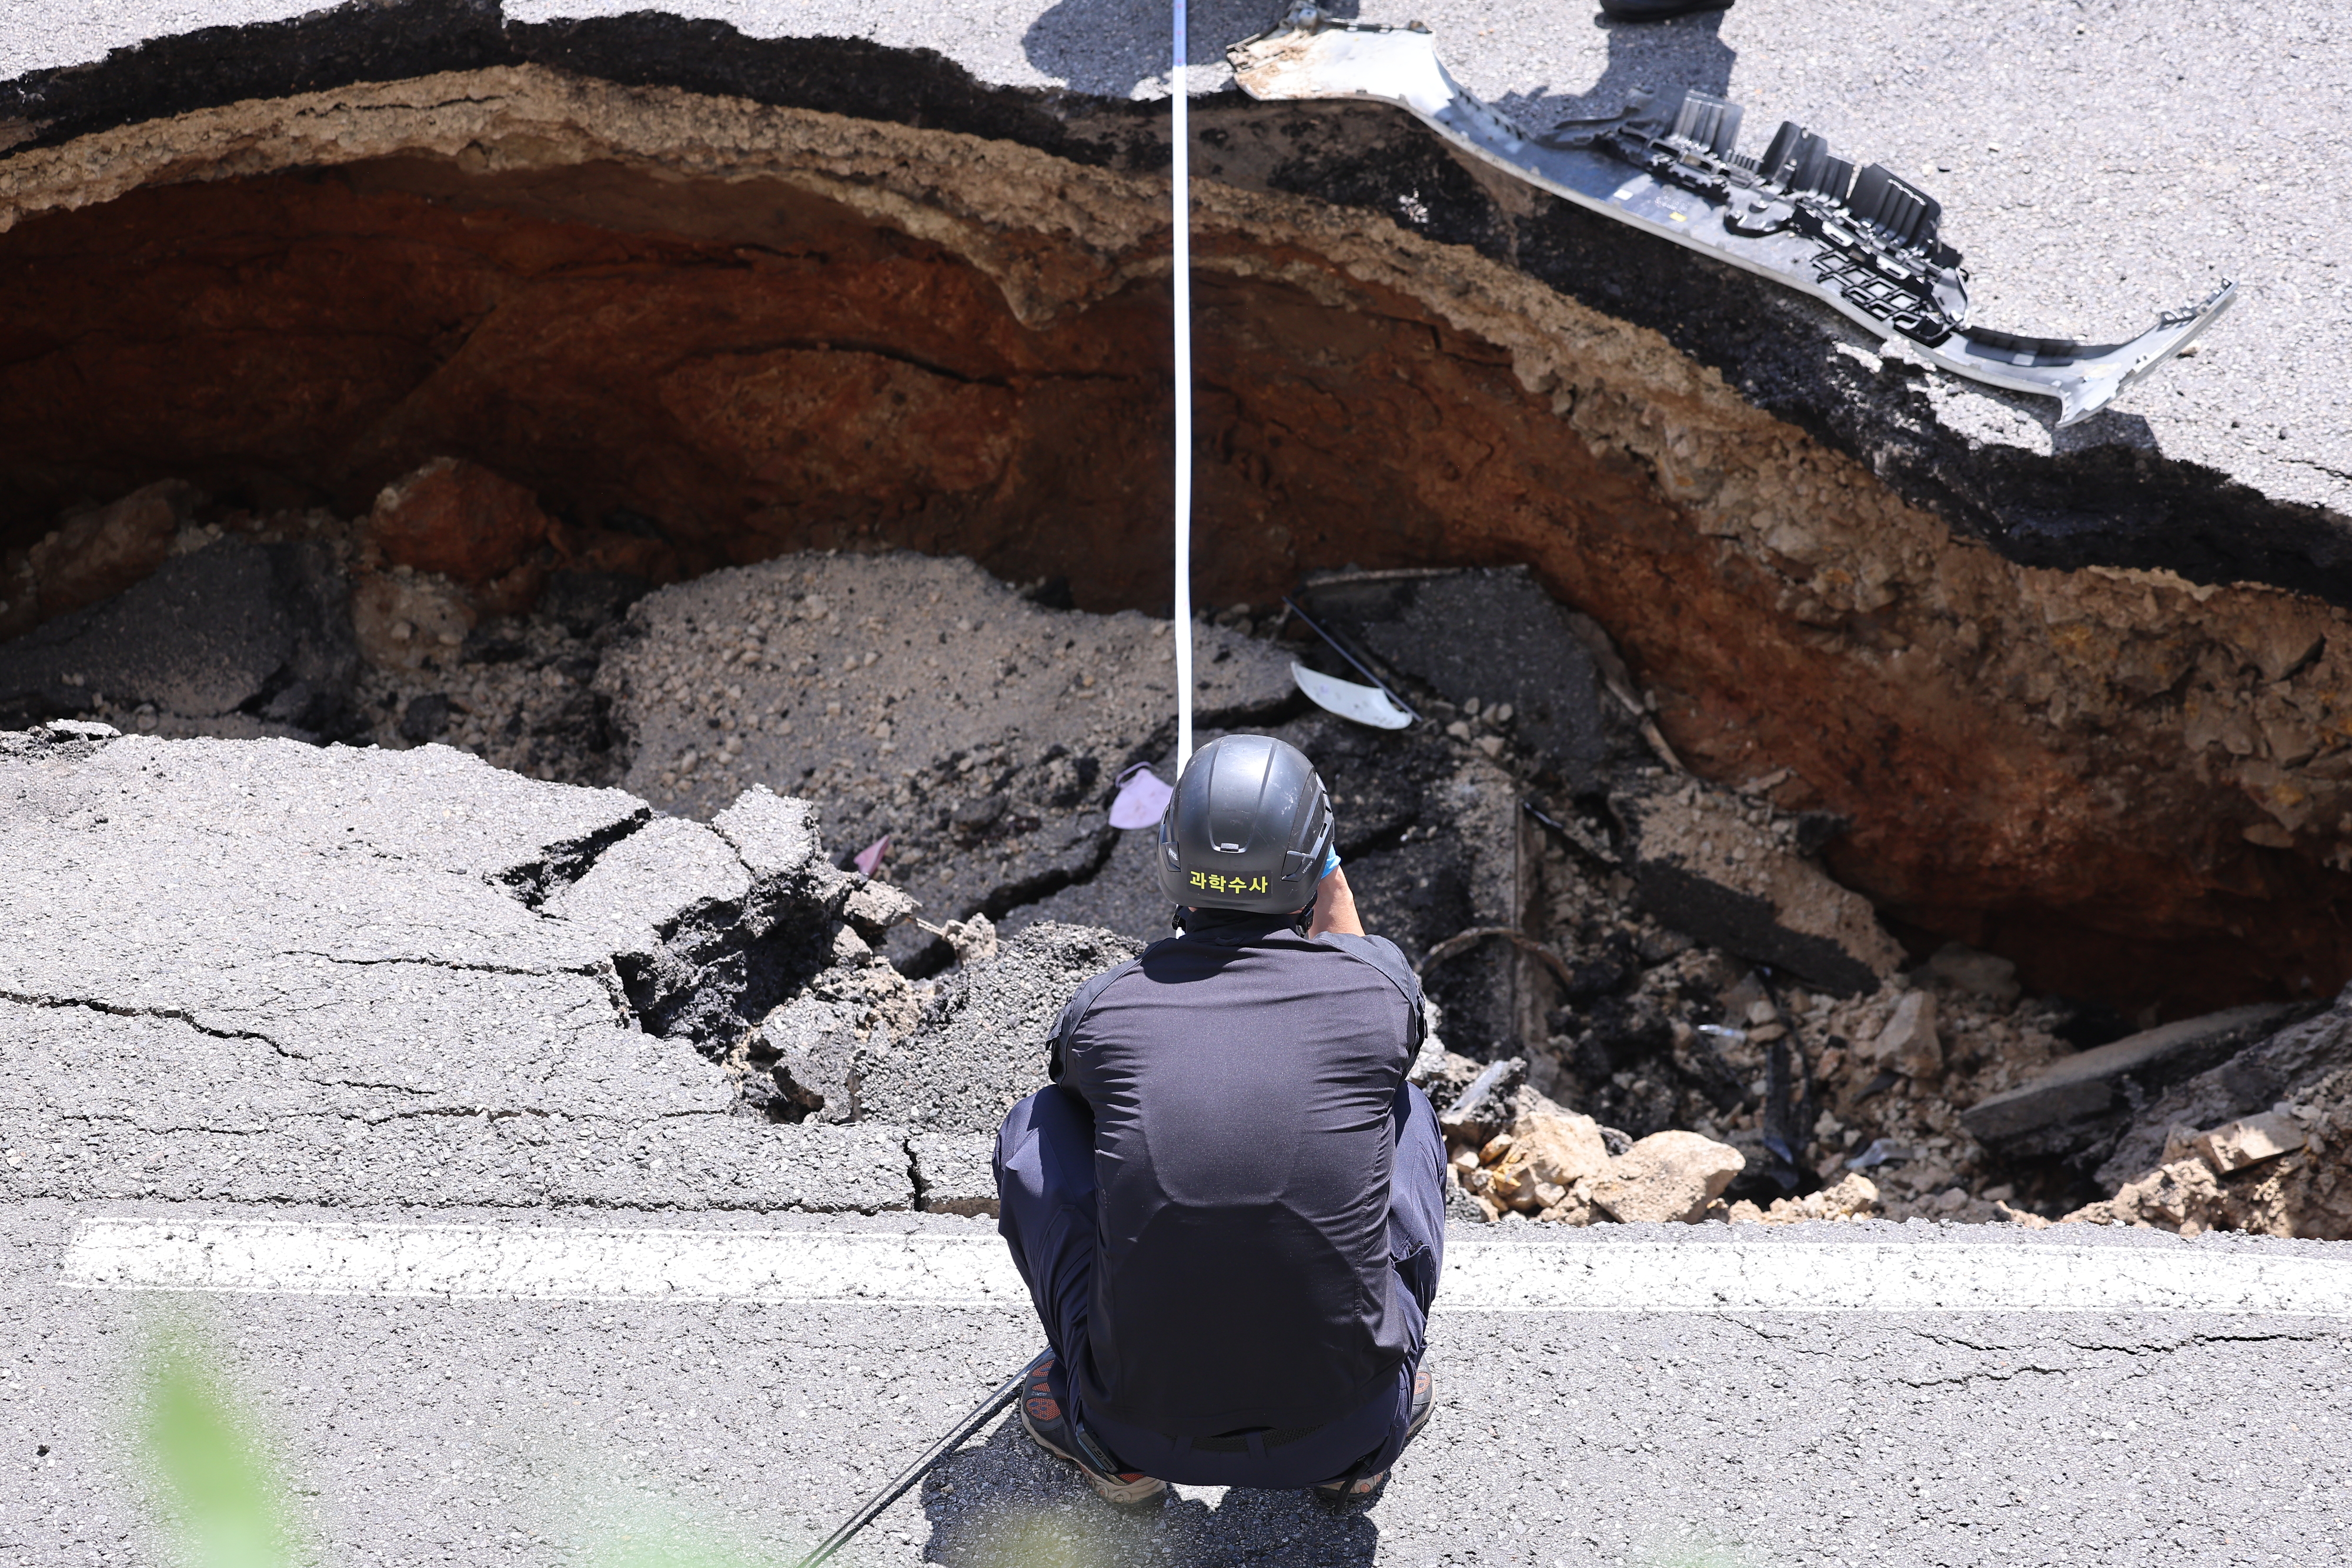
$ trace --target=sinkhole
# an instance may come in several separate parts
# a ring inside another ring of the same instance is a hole
[[[1049,604],[1167,614],[1171,479],[1165,132],[1132,106],[999,102],[954,112],[877,89],[876,117],[526,61],[244,99],[38,140],[0,162],[11,221],[0,249],[0,654],[32,647],[212,538],[268,545],[271,573],[325,570],[347,591],[361,665],[438,668],[496,621],[812,552],[962,557]],[[1950,941],[2012,960],[2025,987],[2153,1019],[2241,1002],[2326,996],[2351,976],[2352,667],[2336,578],[2255,503],[2144,455],[1971,465],[1958,446],[1894,462],[1833,378],[1835,324],[1756,283],[1465,170],[1384,110],[1204,104],[1196,236],[1197,599],[1267,612],[1318,573],[1512,567],[1607,635],[1676,767],[1835,830],[1807,847],[1919,960]],[[236,700],[258,732],[394,741],[357,675],[285,668]],[[94,711],[89,677],[53,660],[6,695],[17,720]],[[440,521],[351,545],[390,486],[449,486]],[[2060,494],[2095,526],[2027,548],[1996,525]],[[590,735],[574,749],[623,778],[634,737]],[[320,566],[295,547],[331,536],[353,549]],[[934,67],[859,58],[901,85]],[[1409,177],[1420,217],[1400,222],[1393,187]]]

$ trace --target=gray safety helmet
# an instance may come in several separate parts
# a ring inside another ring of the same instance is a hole
[[[1243,734],[1222,737],[1196,751],[1172,792],[1160,823],[1159,871],[1166,895],[1180,905],[1276,914],[1293,914],[1315,902],[1319,871],[1334,841],[1334,820],[1325,787],[1307,758],[1296,747],[1271,737]]]

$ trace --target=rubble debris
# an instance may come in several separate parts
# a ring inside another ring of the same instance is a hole
[[[858,935],[869,943],[879,941],[889,929],[907,920],[913,919],[921,904],[902,890],[883,883],[866,879],[861,885],[855,883],[842,914]]]
[[[936,927],[925,924],[925,928],[947,942],[952,952],[957,965],[969,967],[994,959],[1000,949],[999,936],[996,928],[984,915],[976,914],[960,921],[951,921]]]
[[[2069,1212],[2065,1220],[2157,1228],[2189,1236],[2212,1228],[2321,1239],[2352,1239],[2352,997],[2340,997],[2328,1011],[2276,1032],[2147,1104],[2098,1176],[2113,1195]],[[2276,1092],[2278,1099],[2257,1111],[2242,1102],[2255,1091]],[[2119,1177],[2113,1174],[2126,1156],[2144,1161]],[[2160,1123],[2166,1129],[2160,1144],[2150,1143],[2150,1129]]]
[[[1533,1213],[1559,1207],[1580,1185],[1588,1194],[1591,1184],[1609,1173],[1612,1156],[1598,1123],[1591,1117],[1567,1111],[1528,1090],[1525,1092],[1508,1130],[1484,1145],[1478,1154],[1491,1178],[1485,1191],[1500,1206]]]
[[[2101,1187],[2113,1189],[2174,1155],[2168,1151],[2173,1131],[2181,1126],[2201,1128],[2265,1111],[2339,1069],[2352,1066],[2352,1003],[2341,995],[2327,1011],[2281,1029],[2216,1066],[2171,1086],[2139,1108],[2093,1178]]]
[[[2273,1112],[2235,1122],[2196,1134],[2192,1141],[2196,1153],[2219,1175],[2229,1176],[2306,1146],[2308,1141],[2302,1129],[2291,1117]]]
[[[1815,1221],[1847,1221],[1875,1217],[1882,1211],[1878,1186],[1858,1173],[1850,1173],[1833,1185],[1802,1197],[1775,1198],[1767,1208],[1745,1199],[1730,1205],[1725,1218],[1731,1223],[1790,1224]]]
[[[625,781],[661,809],[706,816],[754,779],[816,800],[834,838],[856,844],[890,835],[892,878],[919,900],[934,921],[985,913],[992,920],[1100,870],[1114,842],[1105,814],[1110,776],[1158,755],[1172,737],[1173,653],[1167,623],[1130,612],[1109,617],[1042,608],[963,560],[901,554],[787,556],[662,589],[636,603],[593,678],[633,755]],[[1291,701],[1283,659],[1267,644],[1212,626],[1199,632],[1196,714],[1204,727],[1276,712]],[[911,925],[892,933],[887,956],[916,973],[949,961],[947,948]]]
[[[1601,788],[1605,769],[1637,754],[1638,739],[1628,745],[1627,727],[1605,709],[1593,658],[1569,623],[1570,612],[1520,569],[1326,574],[1311,579],[1300,596],[1334,635],[1360,645],[1366,653],[1456,705],[1501,707],[1511,735],[1578,795]]]
[[[721,1064],[749,1108],[775,1122],[982,1132],[940,1124],[943,1098],[969,1059],[992,1105],[1042,1072],[1038,1040],[934,1040],[921,1019],[1038,930],[1081,925],[1120,950],[1167,934],[1171,915],[1150,872],[1155,821],[1124,832],[1108,821],[1119,776],[1171,765],[1159,622],[1045,610],[961,563],[888,556],[796,556],[667,590],[635,611],[626,574],[552,570],[529,614],[480,613],[476,585],[384,557],[355,524],[305,514],[219,535],[184,524],[174,562],[299,547],[394,605],[443,605],[454,643],[420,619],[380,663],[359,636],[357,721],[383,745],[458,744],[515,769],[591,783],[632,770],[687,822],[707,815],[726,849],[671,826],[616,855],[592,888],[555,878],[543,896],[584,910],[635,868],[672,907],[613,943],[632,1008]],[[2022,995],[2008,961],[1951,945],[1907,975],[1865,906],[1804,859],[1821,827],[1771,804],[1772,776],[1735,792],[1657,768],[1633,723],[1645,700],[1604,632],[1549,603],[1524,573],[1411,573],[1340,581],[1337,635],[1365,636],[1500,582],[1526,642],[1593,683],[1602,759],[1580,797],[1530,737],[1530,699],[1469,654],[1424,666],[1449,687],[1400,671],[1431,723],[1375,732],[1302,706],[1282,679],[1289,651],[1267,637],[1276,617],[1233,606],[1202,633],[1234,705],[1318,759],[1340,808],[1341,849],[1367,919],[1422,967],[1454,1046],[1429,1058],[1433,1099],[1448,1110],[1485,1069],[1517,1062],[1450,1130],[1507,1136],[1526,1094],[1590,1120],[1612,1160],[1659,1133],[1690,1133],[1740,1157],[1718,1205],[1797,1214],[1868,1168],[1885,1214],[1990,1221],[2039,1209],[2051,1216],[2080,1204],[2086,1161],[2118,1186],[2163,1162],[2169,1131],[2246,1118],[2347,1058],[2323,1022],[2284,1030],[2111,1115],[2112,1151],[2075,1148],[2063,1183],[2028,1168],[2045,1155],[1983,1146],[1953,1107],[1998,1099],[2063,1058],[2068,1008]],[[1593,1188],[1502,1146],[1456,1207],[1580,1223],[1609,1218]],[[1814,883],[1730,934],[1644,894],[1660,865],[1688,872],[1718,899],[1800,868]],[[789,942],[742,900],[789,884],[828,913]],[[986,661],[1042,631],[1057,631],[1070,662],[1058,683]],[[817,850],[818,820],[845,844],[888,842],[889,886]],[[1807,924],[1833,931],[1842,970],[1770,962]],[[646,714],[659,735],[709,737],[709,755],[662,764],[643,741]],[[912,602],[932,637],[926,655],[887,610]],[[1368,659],[1419,657],[1413,645],[1365,643]],[[767,867],[739,889],[725,855]],[[981,726],[981,746],[935,747]],[[908,980],[952,965],[938,990]],[[1465,931],[1508,936],[1453,947]]]
[[[1593,1183],[1591,1194],[1592,1205],[1620,1221],[1696,1221],[1706,1216],[1707,1207],[1721,1195],[1747,1163],[1738,1150],[1689,1131],[1666,1131],[1638,1140]]]
[[[1961,1117],[1972,1136],[2007,1155],[2063,1155],[2087,1166],[2105,1157],[2131,1117],[2126,1084],[2139,1097],[2217,1065],[2276,1030],[2295,1010],[2284,1005],[2264,1004],[2238,1008],[2170,1023],[2057,1061],[2026,1084],[1977,1102]]]
[[[1040,924],[1006,941],[993,959],[951,971],[939,980],[908,1028],[870,1031],[858,1045],[858,1115],[925,1131],[992,1135],[1013,1103],[1047,1083],[1048,1042],[1061,1009],[1085,978],[1132,956],[1140,949],[1110,931]]]
[[[1526,1063],[1522,1059],[1513,1058],[1486,1064],[1439,1113],[1440,1128],[1449,1141],[1482,1145],[1507,1129],[1518,1113],[1516,1093],[1525,1082]]]
[[[1900,947],[1885,932],[1866,900],[1833,882],[1796,850],[1796,824],[1758,803],[1693,781],[1622,797],[1621,807],[1632,820],[1633,873],[1642,907],[1664,924],[1754,961],[1773,965],[1833,994],[1870,992],[1904,961]]]
[[[1521,1084],[1507,1088],[1524,1065],[1515,1061],[1493,1064],[1470,1082],[1439,1119],[1449,1148],[1449,1189],[1464,1196],[1448,1201],[1454,1210],[1491,1220],[1514,1210],[1547,1222],[1582,1225],[1602,1219],[1694,1222],[1702,1218],[1745,1162],[1738,1150],[1694,1134],[1667,1131],[1637,1142]]]
[[[1930,991],[1920,990],[1906,993],[1874,1042],[1873,1051],[1878,1061],[1913,1080],[1938,1077],[1943,1068],[1943,1050],[1936,1030],[1935,995]]]

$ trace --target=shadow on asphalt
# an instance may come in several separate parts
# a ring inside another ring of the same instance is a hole
[[[1060,0],[1039,16],[1024,36],[1023,47],[1032,66],[1078,91],[1127,99],[1139,83],[1166,78],[1171,44],[1167,0]],[[1274,26],[1287,8],[1283,0],[1190,0],[1188,22],[1188,65],[1197,68],[1223,65],[1227,46]],[[1356,14],[1356,0],[1330,0],[1325,9],[1343,17]]]
[[[1589,87],[1573,92],[1554,90],[1549,84],[1500,97],[1495,105],[1527,125],[1540,129],[1564,119],[1604,117],[1622,110],[1631,91],[1643,87],[1670,97],[1677,89],[1691,88],[1715,96],[1727,96],[1738,53],[1718,36],[1725,15],[1719,12],[1677,18],[1663,23],[1622,23],[1595,14],[1594,24],[1607,35],[1608,53],[1603,74]]]
[[[1172,1497],[1156,1512],[1126,1516],[1100,1502],[1072,1469],[1035,1449],[1014,1421],[1006,1421],[983,1444],[955,1454],[925,1481],[920,1499],[931,1529],[924,1561],[963,1568],[1112,1568],[1148,1562],[1156,1567],[1252,1563],[1336,1565],[1370,1564],[1380,1539],[1377,1513],[1335,1516],[1305,1493],[1230,1490],[1214,1508],[1196,1498]]]

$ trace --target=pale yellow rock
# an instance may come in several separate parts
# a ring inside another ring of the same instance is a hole
[[[1880,1061],[1915,1080],[1940,1075],[1945,1061],[1937,1029],[1936,1004],[1933,993],[1922,990],[1906,993],[1876,1039],[1874,1050]]]
[[[1667,1131],[1642,1139],[1611,1163],[1607,1173],[1593,1182],[1592,1202],[1619,1221],[1695,1222],[1705,1215],[1709,1203],[1718,1197],[1745,1164],[1744,1157],[1733,1147],[1686,1131]]]
[[[2220,1174],[2226,1175],[2305,1147],[2307,1140],[2301,1127],[2291,1118],[2273,1113],[2263,1113],[2199,1134],[2193,1142],[2197,1152]]]
[[[2124,1186],[2114,1197],[2066,1214],[2064,1221],[2125,1225],[2137,1228],[2167,1229],[2189,1237],[2222,1226],[2225,1197],[2212,1168],[2201,1158],[2190,1158],[2163,1166],[2140,1179]]]
[[[1559,1207],[1559,1199],[1546,1199],[1544,1189],[1566,1190],[1609,1169],[1610,1158],[1598,1124],[1592,1118],[1566,1109],[1533,1094],[1524,1094],[1513,1125],[1486,1146],[1505,1145],[1498,1163],[1491,1168],[1489,1191],[1499,1203],[1530,1212]]]
[[[1787,1224],[1815,1220],[1847,1220],[1876,1215],[1880,1210],[1880,1194],[1876,1185],[1858,1172],[1849,1174],[1836,1184],[1804,1197],[1774,1199],[1769,1209],[1757,1217],[1766,1223]]]

